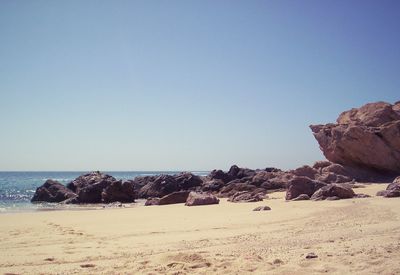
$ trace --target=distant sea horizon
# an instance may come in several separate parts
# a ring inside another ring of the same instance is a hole
[[[35,192],[37,187],[41,186],[47,179],[53,179],[65,185],[81,175],[91,171],[0,171],[0,213],[22,212],[43,210],[72,209],[79,209],[81,206],[62,206],[52,203],[38,203],[32,204],[30,200]],[[180,171],[100,171],[113,176],[117,179],[124,180],[133,179],[139,176],[150,176],[162,174],[175,174],[183,172],[190,172],[197,175],[206,175],[210,171],[189,171],[184,170]]]

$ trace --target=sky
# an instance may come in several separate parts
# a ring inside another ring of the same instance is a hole
[[[342,111],[374,101],[394,102],[400,100],[400,0],[367,1],[330,0],[224,1],[215,0],[125,1],[24,1],[2,0],[0,4],[0,171],[96,170],[113,171],[201,170],[228,169],[232,164],[252,168],[276,167],[290,169],[324,159],[308,125],[333,122]]]

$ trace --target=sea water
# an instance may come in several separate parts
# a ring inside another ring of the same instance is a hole
[[[0,213],[20,212],[44,210],[81,209],[88,206],[76,205],[62,205],[51,203],[36,203],[32,204],[30,200],[33,196],[37,187],[41,186],[47,179],[53,179],[65,185],[86,172],[75,172],[0,172]],[[149,176],[163,174],[176,174],[181,172],[179,171],[137,171],[133,172],[103,172],[116,177],[114,178],[124,180],[133,179],[138,176]],[[205,175],[207,172],[196,172],[191,173],[198,175]]]

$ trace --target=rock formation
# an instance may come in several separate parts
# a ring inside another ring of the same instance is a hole
[[[62,202],[62,201],[76,197],[77,195],[60,183],[56,181],[48,179],[42,186],[41,186],[37,188],[35,193],[31,200],[31,202]]]
[[[400,175],[400,101],[393,105],[383,102],[376,102],[367,104],[358,109],[356,108],[342,113],[337,120],[337,124],[315,125],[310,126],[326,158],[332,162],[353,168],[353,175],[357,178],[362,178],[363,174],[377,172],[384,176]]]

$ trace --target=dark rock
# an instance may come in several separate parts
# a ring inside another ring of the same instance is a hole
[[[400,197],[400,177],[398,177],[394,179],[392,183],[391,183],[387,186],[386,190],[381,191],[377,192],[376,196],[382,196],[388,198],[396,197]]]
[[[316,174],[318,174],[318,170],[311,167],[307,165],[305,165],[303,166],[291,171],[292,174],[296,176],[302,176],[307,177],[311,179],[315,179]]]
[[[388,198],[399,197],[400,197],[400,190],[396,189],[392,190],[386,190],[386,194],[385,192],[384,197]]]
[[[138,176],[140,177],[136,177],[132,180],[129,181],[131,181],[135,191],[135,199],[138,198],[142,187],[151,182],[154,182],[157,177],[158,176]]]
[[[324,200],[330,197],[331,199],[335,199],[331,197],[337,197],[339,199],[345,199],[352,198],[356,195],[355,194],[350,185],[346,184],[329,184],[319,189],[311,196],[311,200]]]
[[[161,175],[154,178],[154,181],[148,183],[140,189],[138,197],[141,198],[158,197],[162,197],[170,193],[177,191],[179,191],[179,187],[175,177],[174,177],[170,175]]]
[[[181,203],[185,203],[187,199],[190,192],[191,191],[177,191],[179,192],[174,192],[167,195],[159,199],[158,205],[164,205]]]
[[[268,167],[263,170],[266,172],[282,172],[282,170],[274,167]]]
[[[328,172],[329,173],[325,173],[316,175],[315,179],[322,182],[327,183],[344,183],[351,182],[353,179],[349,177],[343,175],[339,175],[334,173]]]
[[[215,196],[211,194],[199,193],[194,192],[190,192],[190,193],[185,204],[187,206],[207,205],[214,204],[219,204],[219,199]]]
[[[287,187],[286,196],[286,200],[291,200],[298,197],[299,195],[304,194],[311,196],[313,195],[315,191],[322,187],[326,185],[325,183],[319,182],[306,177],[297,176],[288,182]]]
[[[208,191],[212,192],[216,192],[220,191],[221,188],[224,187],[225,183],[222,180],[218,179],[211,179],[213,180],[203,182],[202,190],[208,192]]]
[[[376,196],[384,196],[389,192],[386,190],[380,190],[382,191],[378,191],[376,194]]]
[[[318,161],[314,163],[313,168],[318,170],[328,166],[332,164],[331,162],[327,161]]]
[[[106,203],[117,202],[127,203],[134,202],[135,198],[135,194],[134,187],[132,181],[127,181],[123,182],[121,180],[117,181],[111,182],[111,184],[105,187],[101,194],[102,200],[102,202]]]
[[[222,188],[219,194],[220,197],[229,197],[233,195],[238,192],[242,191],[246,191],[251,192],[257,189],[257,187],[248,183],[247,183],[232,181],[227,185]]]
[[[191,174],[193,173],[184,172],[174,176],[176,181],[178,185],[179,190],[181,190],[185,191],[190,190],[195,187],[201,186],[203,182],[201,178],[199,176],[195,175]]]
[[[212,170],[208,177],[212,180],[220,180],[226,183],[230,181],[230,179],[229,175],[221,170]]]
[[[67,188],[78,194],[81,188],[85,188],[90,185],[97,184],[101,182],[106,182],[110,183],[116,181],[116,179],[110,175],[104,174],[98,171],[88,173],[80,176],[71,182],[67,184]]]
[[[173,192],[194,190],[197,186],[199,189],[203,182],[199,176],[197,176],[187,172],[176,175],[162,175],[152,178],[146,179],[147,183],[143,186],[142,186],[138,192],[138,197],[141,198],[158,197],[162,197],[169,194]]]
[[[246,177],[253,177],[256,173],[255,171],[247,168],[239,168],[238,166],[234,165],[229,169],[228,173],[227,173],[230,179],[230,180],[239,179]]]
[[[255,208],[254,207],[253,211],[268,211],[272,209],[268,206],[260,206]]]
[[[242,192],[237,192],[231,196],[228,200],[228,201],[233,202],[254,202],[261,201],[263,200],[263,196],[259,193],[254,193],[246,191],[240,191]]]
[[[31,200],[31,202],[60,202],[64,201],[68,199],[75,198],[77,195],[73,192],[60,183],[56,181],[49,179],[41,186],[37,188],[35,193]]]
[[[306,194],[300,194],[300,195],[293,199],[290,200],[293,201],[297,201],[306,200],[310,200],[310,196]]]

